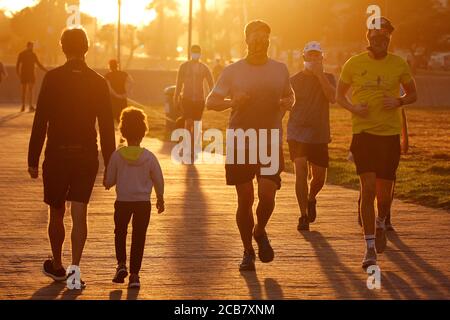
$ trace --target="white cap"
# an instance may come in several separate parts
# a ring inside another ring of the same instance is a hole
[[[317,51],[323,53],[323,51],[319,42],[317,41],[310,41],[312,42],[308,42],[305,46],[303,52],[306,53],[310,51]]]

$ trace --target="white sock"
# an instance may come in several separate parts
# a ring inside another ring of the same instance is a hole
[[[377,228],[380,228],[385,229],[385,224],[386,218],[382,218],[378,217],[377,216],[376,221]]]
[[[375,247],[375,236],[373,235],[366,235],[365,238],[366,244],[368,249],[371,249]]]

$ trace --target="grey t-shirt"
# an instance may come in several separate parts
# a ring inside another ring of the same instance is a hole
[[[316,76],[307,74],[302,71],[298,73],[291,78],[291,83],[296,96],[296,102],[290,114],[287,131],[287,135],[288,141],[295,141],[303,143],[320,144],[327,144],[331,142],[329,111],[329,102],[323,91],[320,83]],[[335,79],[332,74],[326,73],[325,74],[331,84],[335,85]]]
[[[213,82],[213,78],[210,70],[207,65],[201,62],[195,62],[191,60],[186,62],[181,65],[177,76],[178,78],[177,82],[181,81],[183,88],[183,98],[188,100],[195,101],[205,101],[204,88],[204,81],[206,80],[212,84]]]
[[[251,128],[258,129],[281,129],[281,124],[282,116],[279,104],[280,99],[290,96],[292,93],[292,88],[290,84],[289,73],[285,64],[269,59],[267,63],[263,65],[251,65],[244,59],[237,62],[226,67],[223,71],[213,91],[222,96],[232,98],[235,94],[242,93],[247,93],[250,97],[248,104],[238,109],[233,109],[230,116],[229,125],[229,129],[247,129]]]

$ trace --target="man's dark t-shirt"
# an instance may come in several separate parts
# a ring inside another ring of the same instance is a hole
[[[35,74],[35,64],[36,64],[38,60],[36,55],[33,51],[29,50],[24,50],[19,54],[17,63],[22,65],[21,66],[20,73],[21,77],[33,78]]]
[[[291,77],[291,83],[296,95],[296,102],[290,114],[287,131],[287,135],[288,141],[294,141],[303,143],[318,144],[326,144],[330,143],[331,139],[329,117],[329,102],[323,91],[320,83],[316,76],[307,74],[302,71]],[[335,86],[335,79],[332,74],[326,73],[325,74],[331,84]]]
[[[44,77],[38,100],[29,146],[28,163],[29,167],[38,167],[39,159],[45,139],[47,134],[46,154],[55,153],[62,149],[80,148],[88,154],[95,154],[97,150],[97,141],[96,120],[98,119],[101,146],[104,163],[108,164],[110,156],[115,150],[115,135],[111,104],[108,86],[104,78],[91,69],[81,60],[72,60],[63,65],[50,71]]]
[[[128,77],[127,73],[123,71],[111,71],[105,75],[106,80],[109,82],[113,90],[118,94],[125,94],[126,92],[126,81]]]

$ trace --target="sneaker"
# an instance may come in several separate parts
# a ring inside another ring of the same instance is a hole
[[[244,251],[244,253],[242,261],[239,267],[239,270],[242,271],[254,271],[256,270],[255,265],[256,256],[254,251],[252,252],[250,252]]]
[[[70,277],[75,273],[77,269],[80,274],[82,273],[79,271],[79,267],[73,265],[69,267],[67,271],[67,279],[69,280]],[[69,287],[69,283],[67,283],[67,288],[70,290],[81,290],[86,288],[86,284],[81,278],[80,280],[80,288],[74,288],[76,287],[71,288]],[[75,285],[75,277],[72,281],[72,284]]]
[[[299,218],[299,222],[297,228],[298,231],[308,231],[310,230],[309,225],[308,217],[303,217],[303,216]]]
[[[44,262],[43,267],[43,273],[47,276],[51,278],[55,281],[62,281],[66,280],[66,271],[63,267],[59,269],[55,269],[53,265],[53,259],[49,259]]]
[[[22,106],[20,110],[20,112],[24,112],[25,110],[25,106]]]
[[[377,259],[377,254],[374,247],[369,249],[366,249],[366,250],[363,262],[362,263],[362,268],[365,269],[373,265],[376,265]]]
[[[29,110],[30,113],[35,112],[36,109],[32,106],[31,107],[30,105]]]
[[[376,251],[377,253],[381,253],[385,251],[387,245],[387,241],[386,232],[385,228],[376,228],[376,236],[375,243]]]
[[[254,233],[254,238],[258,245],[258,255],[261,262],[266,263],[273,261],[274,257],[274,253],[273,249],[270,244],[270,240],[269,240],[266,232],[265,232],[260,236],[256,237]]]
[[[309,223],[313,223],[316,219],[317,214],[316,209],[316,205],[317,201],[315,200],[309,200],[308,203],[308,217]]]
[[[131,274],[129,278],[129,281],[128,288],[140,288],[140,281],[139,276],[135,274]]]
[[[112,281],[112,282],[117,283],[122,283],[126,282],[124,280],[128,275],[127,269],[125,265],[119,265],[116,270],[116,273]]]

